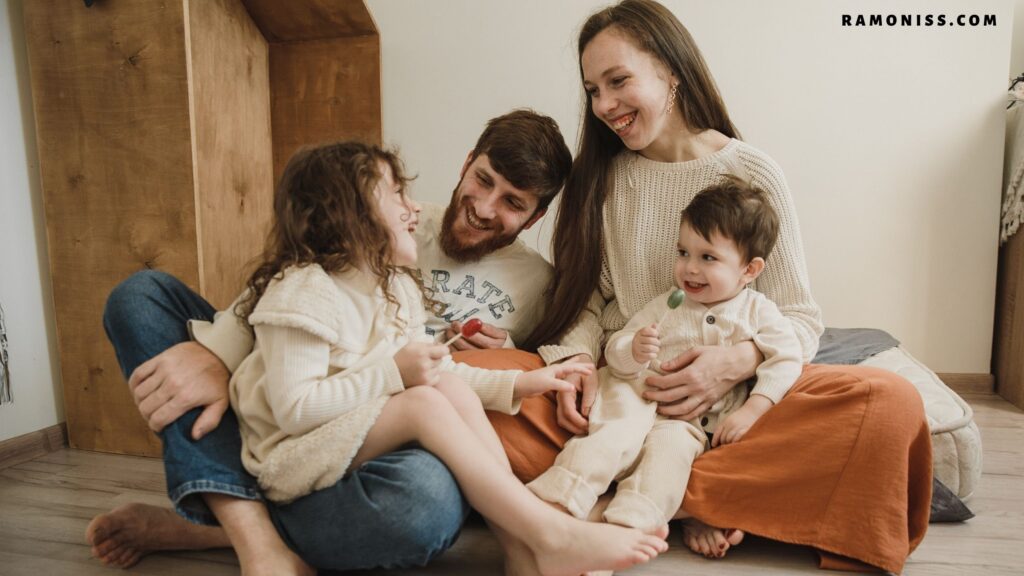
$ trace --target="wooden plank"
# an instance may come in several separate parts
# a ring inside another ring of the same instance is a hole
[[[378,144],[382,140],[380,42],[377,36],[357,37],[270,45],[271,114],[274,145],[273,158],[275,183],[280,176],[289,158],[301,146],[343,139],[361,139]]]
[[[138,414],[103,331],[101,317],[106,298],[115,284],[140,268],[162,268],[196,287],[198,275],[183,11],[183,3],[154,0],[97,3],[91,8],[58,0],[36,0],[23,5],[33,97],[64,398],[70,444],[74,447],[132,453],[159,454],[159,445]]]
[[[972,373],[937,373],[938,378],[955,392],[959,394],[972,393],[976,394],[993,393],[995,379],[992,374]]]
[[[261,253],[272,216],[273,186],[268,51],[267,43],[238,0],[202,0],[189,2],[190,55],[200,247],[202,295],[219,309],[226,308],[240,292],[251,269],[250,262]]]
[[[362,0],[291,0],[285,3],[278,0],[243,0],[244,5],[269,42],[286,42],[368,35],[376,35],[377,29],[371,15]]]
[[[62,422],[49,427],[0,442],[0,470],[25,462],[67,446],[67,431],[66,424]]]
[[[1024,409],[1024,232],[1019,232],[1010,237],[1000,249],[996,309],[996,324],[994,342],[993,367],[996,378],[996,389],[999,394],[1018,407]]]

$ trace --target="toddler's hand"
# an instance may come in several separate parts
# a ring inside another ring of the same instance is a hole
[[[403,384],[406,388],[423,385],[432,386],[436,385],[440,378],[439,363],[448,353],[448,347],[439,344],[420,342],[410,342],[395,354],[394,359],[402,378]]]
[[[712,447],[728,444],[739,441],[753,425],[773,404],[767,397],[756,394],[750,396],[742,406],[723,420],[719,425],[712,439]]]
[[[574,362],[565,362],[522,373],[516,378],[514,396],[517,399],[536,395],[551,391],[565,392],[576,389],[574,385],[565,379],[569,376],[575,374],[586,376],[592,373],[594,369],[593,364]]]
[[[660,351],[660,342],[657,324],[653,324],[638,331],[635,335],[632,342],[632,354],[635,361],[642,364],[655,359]]]

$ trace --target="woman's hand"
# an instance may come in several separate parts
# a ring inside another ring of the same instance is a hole
[[[560,393],[574,390],[574,385],[567,380],[572,376],[587,376],[594,371],[593,363],[569,362],[552,365],[522,373],[516,378],[514,395],[516,399],[542,394],[553,390]]]
[[[661,369],[668,374],[661,376],[652,376],[647,379],[648,391],[643,394],[645,398],[659,403],[658,413],[675,419],[690,420],[700,417],[718,400],[737,384],[753,376],[757,367],[763,360],[763,356],[751,340],[730,347],[720,346],[697,346],[662,364]]]
[[[585,434],[588,429],[588,422],[587,417],[596,397],[598,378],[595,370],[586,375],[574,374],[569,376],[565,379],[574,386],[571,390],[561,391],[556,394],[557,407],[556,412],[556,419],[559,426],[574,434],[579,435]],[[566,362],[578,362],[593,365],[593,358],[588,354],[580,354],[567,359]],[[577,398],[581,396],[581,400],[578,407]]]
[[[448,353],[448,348],[441,344],[418,342],[410,342],[395,354],[394,360],[398,368],[405,388],[422,385],[433,386],[437,384],[440,378],[440,362]]]

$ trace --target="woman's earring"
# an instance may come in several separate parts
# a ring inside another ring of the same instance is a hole
[[[671,87],[669,94],[667,106],[665,110],[665,115],[670,115],[674,107],[677,91],[678,83],[674,83]]]

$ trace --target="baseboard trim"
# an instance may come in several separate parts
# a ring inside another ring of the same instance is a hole
[[[67,429],[65,421],[55,425],[33,432],[0,442],[0,470],[10,467],[60,449],[67,446]]]
[[[937,375],[946,385],[959,394],[972,393],[983,393],[991,394],[995,392],[995,379],[993,374],[979,373],[937,373]]]

